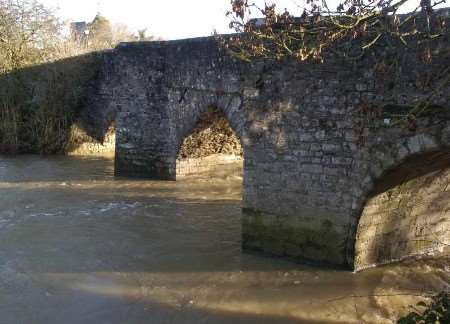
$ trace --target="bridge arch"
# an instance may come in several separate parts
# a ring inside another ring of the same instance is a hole
[[[217,134],[201,134],[207,131],[220,132],[243,151],[245,146],[244,137],[245,117],[242,109],[243,105],[242,96],[238,93],[227,93],[214,89],[200,90],[196,88],[184,88],[172,89],[169,93],[169,109],[171,132],[170,159],[175,163],[175,178],[190,173],[196,173],[196,165],[198,166],[197,171],[207,166],[208,162],[204,160],[205,156],[205,148],[200,147],[201,141],[217,146]],[[214,168],[222,163],[231,162],[230,156],[223,159],[216,155],[217,159],[210,158],[210,166]],[[221,149],[210,150],[210,155],[223,153]],[[189,144],[191,148],[185,149]],[[210,135],[216,138],[208,138]],[[185,142],[190,139],[190,143]]]
[[[221,170],[224,175],[238,172],[240,177],[242,173],[243,159],[243,153],[242,134],[240,137],[225,114],[223,110],[219,109],[214,106],[211,106],[205,110],[203,108],[201,113],[196,119],[195,123],[186,123],[185,128],[177,139],[176,178],[184,176]],[[233,124],[236,125],[239,121],[235,120]]]
[[[380,146],[370,154],[373,161],[369,163],[365,179],[362,184],[360,199],[357,205],[355,225],[350,237],[353,250],[352,261],[356,270],[361,270],[372,266],[394,262],[413,256],[419,257],[428,254],[442,253],[450,241],[450,146],[439,130],[435,132],[417,134],[401,139],[391,146],[390,151]]]
[[[416,105],[418,91],[424,95],[429,89],[418,89],[415,70],[410,69],[417,57],[414,53],[404,53],[405,68],[400,69],[393,89],[383,87],[384,82],[370,69],[362,68],[372,66],[369,60],[356,70],[352,65],[340,65],[333,61],[326,65],[302,64],[256,60],[247,64],[229,56],[217,46],[216,37],[180,41],[121,44],[104,64],[105,77],[99,90],[100,98],[105,98],[109,109],[117,112],[115,171],[117,175],[162,180],[176,180],[177,156],[182,142],[194,128],[200,117],[211,105],[222,111],[241,142],[245,153],[243,196],[243,214],[246,218],[245,245],[266,252],[296,259],[342,266],[354,265],[357,231],[360,217],[377,183],[385,177],[385,172],[402,164],[408,157],[443,150],[444,143],[450,143],[450,116],[447,109],[417,118],[414,132],[392,125],[385,127],[378,125],[378,120],[367,128],[359,129],[366,117],[362,106],[372,107],[393,106],[383,112],[383,116],[399,115],[398,105]],[[443,86],[433,97],[433,106],[447,108],[449,89]],[[439,70],[446,62],[438,60],[433,64]],[[360,147],[360,136],[367,142],[365,147]]]
[[[214,97],[211,98],[207,95],[200,95],[193,90],[189,91],[185,90],[183,96],[183,103],[173,107],[175,118],[172,120],[175,127],[176,141],[176,151],[178,151],[182,144],[184,139],[195,129],[202,117],[213,110],[218,112],[224,116],[238,138],[243,142],[244,122],[244,117],[242,111],[242,99],[238,96],[224,96],[220,98]]]

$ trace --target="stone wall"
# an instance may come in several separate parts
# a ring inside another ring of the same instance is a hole
[[[237,155],[223,154],[214,154],[205,157],[195,158],[188,158],[177,160],[177,179],[189,176],[204,177],[218,177],[223,178],[238,177],[242,177],[243,162],[243,158]]]
[[[228,122],[225,116],[222,112],[215,109],[211,109],[201,116],[197,124],[190,134],[184,139],[178,154],[177,160],[188,159],[197,159],[216,154],[237,156],[242,157],[243,153],[241,144]]]
[[[243,154],[242,147],[238,138],[232,129],[225,116],[220,110],[211,108],[200,117],[193,131],[184,139],[178,153],[176,174],[177,178],[194,175],[199,176],[242,176]]]
[[[433,98],[433,105],[443,108],[432,115],[420,117],[415,128],[387,125],[391,117],[404,107],[413,105],[419,93],[429,93],[430,89],[419,84],[416,79],[422,72],[416,53],[400,51],[402,65],[397,76],[379,75],[373,67],[383,48],[374,48],[374,55],[355,62],[331,60],[323,64],[258,61],[246,63],[235,60],[221,51],[214,38],[198,39],[166,42],[121,44],[110,61],[104,63],[107,77],[105,82],[109,95],[107,110],[117,110],[116,173],[122,175],[172,180],[176,179],[177,159],[180,146],[209,107],[215,107],[224,114],[242,144],[244,155],[244,196],[243,247],[299,260],[353,267],[358,223],[368,197],[384,172],[411,155],[448,149],[450,140],[449,86],[441,87]],[[426,66],[427,71],[439,71],[450,64],[450,57],[441,57]],[[382,110],[368,126],[363,123],[367,118],[361,107],[376,107]]]
[[[74,156],[91,156],[114,157],[115,152],[116,128],[114,124],[107,130],[102,141],[99,140],[89,135],[85,130],[81,128],[76,124],[71,127],[69,139],[65,149],[67,155]]]

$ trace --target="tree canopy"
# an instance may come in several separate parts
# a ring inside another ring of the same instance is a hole
[[[236,55],[244,59],[249,59],[253,57],[262,57],[279,59],[285,57],[291,57],[301,60],[311,60],[322,61],[324,51],[328,50],[345,57],[352,57],[356,55],[361,55],[379,42],[399,41],[408,47],[413,44],[430,42],[449,35],[449,15],[440,16],[435,14],[435,8],[447,0],[424,0],[414,9],[407,13],[400,13],[415,2],[413,0],[344,0],[338,4],[336,8],[332,8],[328,5],[327,0],[307,0],[303,6],[299,4],[297,12],[293,13],[285,9],[279,9],[275,1],[265,2],[264,8],[246,0],[231,0],[231,10],[226,15],[231,19],[230,26],[233,30],[246,36],[233,38],[229,44],[229,49]],[[257,19],[251,19],[255,12],[263,18]]]

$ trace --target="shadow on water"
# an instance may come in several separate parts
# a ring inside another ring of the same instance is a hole
[[[297,266],[290,263],[281,261],[273,264],[267,269],[262,268],[265,258],[257,256],[241,254],[241,228],[240,224],[241,210],[239,201],[216,201],[154,197],[143,198],[147,195],[157,194],[150,191],[136,192],[125,189],[120,192],[106,192],[108,188],[91,189],[87,191],[83,189],[48,188],[20,189],[23,196],[16,202],[23,206],[25,210],[15,207],[1,210],[0,215],[3,222],[0,239],[2,259],[11,260],[21,259],[27,272],[101,272],[106,271],[147,272],[234,271],[255,270],[268,271],[289,269]],[[48,208],[35,203],[36,199],[52,205]],[[158,193],[170,192],[170,188],[157,189]],[[193,189],[190,194],[200,192]],[[9,198],[7,193],[3,198]]]
[[[66,158],[20,157],[0,160],[0,324],[21,323],[134,323],[363,323],[386,323],[397,314],[391,310],[413,304],[417,300],[404,297],[431,288],[441,287],[449,279],[440,271],[430,279],[430,270],[405,267],[392,267],[385,270],[374,269],[360,274],[303,266],[286,261],[241,253],[241,210],[242,178],[185,180],[178,182],[164,182],[118,179],[112,177],[112,161]],[[400,297],[386,300],[376,295],[399,293]]]
[[[172,182],[165,182],[130,180],[114,180],[111,176],[112,161],[97,159],[84,160],[61,158],[42,159],[35,157],[0,160],[0,188],[2,209],[0,213],[0,244],[2,248],[0,255],[3,260],[17,260],[26,272],[45,272],[54,273],[122,271],[131,272],[179,272],[202,271],[211,272],[255,270],[268,271],[290,269],[297,266],[287,262],[271,262],[268,268],[264,269],[264,257],[241,254],[241,180],[204,180]]]
[[[114,162],[111,158],[95,157],[78,157],[56,156],[49,156],[43,157],[35,155],[28,155],[10,156],[0,155],[0,183],[17,183],[58,181],[105,180],[114,180]]]
[[[18,323],[48,323],[81,324],[102,324],[121,323],[144,324],[207,323],[222,324],[237,324],[241,323],[250,324],[280,323],[287,324],[293,323],[318,324],[350,324],[346,321],[330,319],[326,321],[301,318],[287,315],[250,314],[245,312],[233,311],[223,311],[202,309],[189,304],[174,306],[152,301],[146,301],[141,299],[127,300],[118,296],[108,296],[91,293],[80,293],[75,298],[63,302],[55,300],[55,298],[47,297],[45,302],[47,311],[39,312],[32,315],[22,309],[17,309],[17,313],[10,317],[6,314],[0,320],[1,324]],[[33,318],[32,322],[28,321]]]

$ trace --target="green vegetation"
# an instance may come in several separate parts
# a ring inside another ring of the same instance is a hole
[[[89,81],[96,77],[99,55],[91,54],[62,60],[49,65],[30,67],[0,77],[0,153],[34,153],[47,154],[62,153],[69,137],[69,132],[72,124],[83,107],[86,101],[89,87]]]
[[[64,24],[56,17],[52,11],[34,0],[0,0],[0,153],[39,153],[43,154],[62,153],[69,137],[70,128],[85,103],[90,81],[94,79],[98,72],[98,60],[102,54],[93,52],[112,48],[122,41],[150,40],[142,30],[137,37],[129,32],[126,26],[111,23],[103,16],[97,15],[91,23],[86,24],[87,30],[81,35],[64,36],[63,30]]]
[[[418,303],[412,312],[397,321],[398,324],[439,324],[450,323],[450,293],[442,293],[437,296],[433,298],[430,306],[423,302]]]

